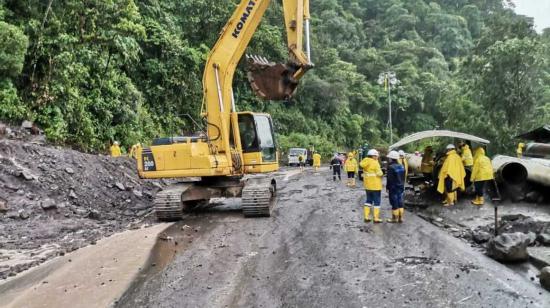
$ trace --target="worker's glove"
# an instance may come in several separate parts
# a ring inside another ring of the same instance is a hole
[[[329,165],[329,170],[332,170],[332,165]]]

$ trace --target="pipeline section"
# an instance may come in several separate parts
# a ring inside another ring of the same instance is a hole
[[[492,162],[493,168],[495,171],[497,181],[512,185],[523,185],[527,181],[537,183],[546,186],[550,186],[550,160],[537,158],[519,158],[501,155],[498,155],[493,158]]]

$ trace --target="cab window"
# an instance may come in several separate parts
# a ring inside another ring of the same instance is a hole
[[[271,120],[269,117],[260,115],[255,117],[257,129],[262,157],[262,161],[267,162],[271,162],[276,160],[276,147],[274,135]]]
[[[256,152],[260,151],[258,137],[256,131],[254,117],[248,114],[242,114],[238,116],[240,137],[241,141],[242,149],[244,153]]]

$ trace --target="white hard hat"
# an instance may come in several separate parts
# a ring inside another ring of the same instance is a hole
[[[377,150],[375,149],[371,149],[367,152],[367,156],[379,156],[379,154]]]
[[[398,152],[399,156],[405,156],[405,152],[403,150],[399,150]]]
[[[387,157],[391,159],[398,160],[400,156],[398,152],[393,150],[388,153]]]
[[[117,145],[120,143],[118,141],[114,141],[114,144]]]
[[[447,150],[454,149],[455,149],[455,146],[452,144],[448,144],[446,147]]]

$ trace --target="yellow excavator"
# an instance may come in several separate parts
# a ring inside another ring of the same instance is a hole
[[[137,159],[138,174],[141,178],[154,179],[164,178],[189,179],[184,182],[174,184],[157,193],[154,202],[154,210],[159,220],[179,220],[185,211],[208,203],[211,198],[222,197],[241,197],[243,214],[247,216],[271,216],[277,184],[271,173],[278,170],[278,155],[272,120],[269,114],[237,111],[232,88],[234,73],[271,0],[242,0],[223,29],[215,45],[209,53],[203,75],[203,100],[201,112],[207,131],[191,136],[180,136],[155,139],[150,147],[138,148]],[[266,100],[285,100],[291,97],[304,73],[313,66],[310,61],[309,26],[309,0],[282,0],[289,58],[285,64],[271,62],[260,56],[247,56],[248,78],[256,95]],[[305,42],[306,52],[302,49]],[[192,181],[188,178],[201,179]]]

